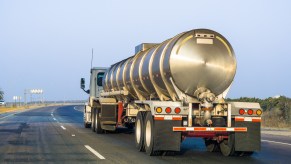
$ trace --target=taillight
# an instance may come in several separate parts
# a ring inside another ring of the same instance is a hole
[[[156,110],[157,113],[161,113],[162,112],[162,108],[161,107],[157,107]]]
[[[262,114],[262,110],[258,109],[256,112],[256,114],[260,116]]]
[[[245,114],[245,110],[244,109],[240,109],[239,112],[240,115],[244,115]]]
[[[247,113],[249,114],[247,115],[252,115],[253,114],[253,110],[252,109],[248,109]]]
[[[171,113],[171,108],[169,107],[168,106],[165,110],[166,113]]]
[[[175,108],[175,113],[178,114],[181,112],[181,109],[178,107]]]

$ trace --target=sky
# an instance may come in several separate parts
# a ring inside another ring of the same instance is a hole
[[[80,78],[85,76],[88,88],[91,64],[91,52],[93,47],[94,53],[93,66],[107,67],[114,63],[133,55],[135,46],[144,42],[151,43],[159,43],[180,33],[191,29],[204,28],[215,30],[225,36],[231,44],[235,52],[237,61],[237,72],[231,89],[228,95],[229,98],[248,97],[266,98],[281,94],[291,98],[291,15],[291,1],[285,0],[235,0],[221,0],[217,1],[209,0],[198,1],[194,0],[148,0],[144,1],[136,0],[108,0],[104,1],[90,0],[0,0],[0,87],[5,93],[5,101],[13,101],[13,96],[23,96],[25,89],[43,89],[45,100],[84,100],[88,98],[87,94],[80,89]]]

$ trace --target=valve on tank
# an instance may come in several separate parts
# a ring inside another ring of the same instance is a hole
[[[204,125],[210,126],[212,123],[211,117],[211,113],[213,109],[213,102],[215,99],[215,95],[208,89],[203,87],[199,87],[194,93],[194,96],[197,97],[198,100],[202,102],[201,104],[201,108],[204,113],[203,122]]]

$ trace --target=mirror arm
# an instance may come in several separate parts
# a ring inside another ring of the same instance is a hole
[[[89,90],[85,90],[83,87],[83,91],[87,93],[88,94],[90,94],[90,90],[88,89]]]

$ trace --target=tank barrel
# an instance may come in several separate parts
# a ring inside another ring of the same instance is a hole
[[[182,93],[188,96],[201,101],[207,106],[207,103],[211,103],[214,99],[228,89],[234,78],[236,70],[236,61],[234,52],[229,42],[220,34],[214,31],[206,29],[197,29],[184,32],[159,44],[148,43],[137,46],[135,50],[136,54],[129,58],[112,65],[109,70],[105,73],[105,77],[103,80],[104,91],[128,91],[128,99],[148,100],[153,99],[178,101],[182,99],[180,94]]]

